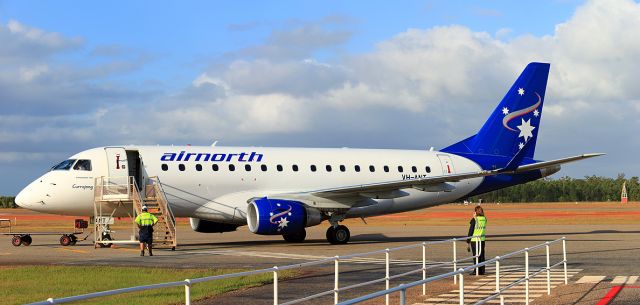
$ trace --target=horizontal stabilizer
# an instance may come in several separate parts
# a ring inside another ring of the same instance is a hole
[[[534,170],[546,168],[553,166],[562,164],[581,160],[599,156],[605,155],[605,153],[591,153],[589,154],[585,154],[559,159],[553,160],[534,163],[517,167],[513,172],[517,173],[522,172]]]

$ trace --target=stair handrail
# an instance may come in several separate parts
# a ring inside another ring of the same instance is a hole
[[[158,176],[148,178],[154,182],[153,186],[155,194],[156,201],[160,204],[157,205],[163,210],[163,214],[169,217],[169,219],[164,221],[166,225],[167,225],[171,232],[173,241],[173,246],[177,246],[177,229],[175,223],[176,222],[174,214],[171,207],[166,199],[165,193],[159,178]]]

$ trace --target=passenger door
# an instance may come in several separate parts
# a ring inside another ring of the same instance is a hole
[[[127,159],[127,153],[123,147],[106,147],[105,149],[107,160],[107,164],[108,168],[107,172],[107,176],[111,178],[116,178],[125,179],[121,177],[128,177],[129,175]]]

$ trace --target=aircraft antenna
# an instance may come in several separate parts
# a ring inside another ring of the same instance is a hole
[[[215,147],[217,145],[218,141],[217,140],[215,141],[210,145],[213,147]]]

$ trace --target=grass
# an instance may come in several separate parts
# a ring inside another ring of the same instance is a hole
[[[32,302],[43,301],[50,297],[56,298],[127,287],[183,280],[187,278],[194,278],[238,272],[243,270],[217,269],[182,269],[93,266],[0,266],[0,298],[3,304],[20,304]],[[72,303],[79,304],[184,304],[184,286],[165,288],[141,292],[136,292]],[[257,275],[227,279],[195,284],[191,288],[191,301],[198,300],[238,289],[272,283],[272,273],[266,273]],[[289,278],[294,276],[294,272],[281,272],[280,278]]]

